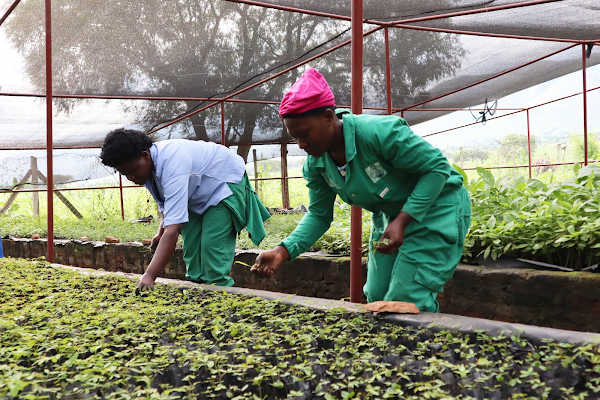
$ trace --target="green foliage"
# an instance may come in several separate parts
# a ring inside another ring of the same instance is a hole
[[[568,135],[571,148],[570,151],[574,158],[573,162],[574,161],[584,161],[585,147],[583,135],[582,133],[572,133]],[[600,157],[600,143],[598,140],[598,136],[596,132],[588,132],[588,160],[598,160]]]
[[[0,399],[206,399],[323,398],[327,399],[356,398],[366,399],[399,398],[411,400],[434,398],[468,398],[474,392],[499,394],[527,393],[538,399],[562,382],[553,376],[569,376],[569,396],[593,396],[600,392],[600,361],[598,345],[577,346],[550,342],[536,347],[518,337],[492,337],[482,332],[467,334],[448,330],[430,331],[423,328],[396,325],[370,313],[351,313],[341,309],[325,311],[285,305],[280,302],[189,287],[157,285],[154,291],[135,294],[133,280],[111,275],[95,276],[51,266],[47,263],[10,259],[0,259],[0,314]]]
[[[496,180],[490,171],[478,167],[479,178],[471,180],[467,185],[471,194],[473,215],[471,228],[465,244],[465,256],[471,260],[479,255],[495,259],[502,255],[520,256],[563,266],[579,269],[597,262],[600,245],[600,212],[598,201],[600,194],[600,167],[592,165],[582,168],[577,164],[574,169],[576,176],[562,182],[546,183],[536,179],[513,179],[503,178]]]

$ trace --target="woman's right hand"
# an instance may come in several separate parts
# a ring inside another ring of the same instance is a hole
[[[290,258],[290,255],[285,246],[278,246],[270,250],[261,252],[255,261],[255,265],[251,269],[251,271],[262,277],[271,277],[279,268],[284,261]]]
[[[154,250],[155,250],[162,236],[162,233],[157,233],[152,239],[151,241],[150,248]]]

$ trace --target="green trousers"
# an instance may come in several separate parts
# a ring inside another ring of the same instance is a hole
[[[215,206],[209,208],[204,214],[200,215],[188,210],[189,221],[183,225],[182,231],[184,260],[187,268],[186,279],[196,282],[224,286],[232,286],[235,282],[229,275],[234,260],[236,240],[236,234],[230,209],[221,201]]]
[[[229,276],[235,256],[236,234],[246,227],[254,243],[258,245],[265,236],[263,223],[270,215],[252,188],[246,174],[241,182],[237,184],[228,183],[232,194],[215,206],[209,208],[204,214],[200,215],[188,209],[189,219],[183,226],[182,231],[184,260],[187,269],[186,279],[196,282],[231,287],[235,281]]]
[[[431,207],[421,222],[413,221],[406,229],[402,245],[397,252],[388,255],[375,252],[371,244],[369,250],[367,278],[364,290],[369,302],[381,300],[410,302],[416,304],[419,310],[427,312],[439,312],[439,305],[436,299],[437,293],[443,291],[443,286],[452,276],[462,256],[465,236],[469,227],[471,218],[470,201],[467,189],[463,188],[440,196]],[[371,241],[379,240],[388,224],[396,217],[380,212],[373,214],[373,226],[371,232]]]

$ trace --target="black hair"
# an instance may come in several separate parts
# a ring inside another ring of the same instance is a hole
[[[121,128],[110,132],[106,137],[102,148],[100,157],[103,164],[113,167],[117,167],[133,159],[141,158],[143,152],[149,150],[153,143],[151,139],[145,132],[134,130],[129,130]]]
[[[335,111],[336,107],[334,106],[323,106],[325,107],[320,107],[312,109],[302,113],[296,114],[291,114],[282,116],[282,118],[300,118],[314,116],[320,115],[324,113],[328,110],[330,110]]]

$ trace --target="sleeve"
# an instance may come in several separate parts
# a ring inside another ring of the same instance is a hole
[[[397,117],[387,117],[386,128],[377,130],[375,144],[378,148],[376,150],[386,162],[390,163],[393,167],[419,177],[416,185],[402,209],[413,218],[420,222],[438,197],[451,173],[451,166],[440,150],[435,147],[419,136],[413,133],[404,120]]]
[[[286,247],[292,260],[296,258],[300,254],[310,249],[314,244],[329,228],[333,219],[333,208],[336,194],[327,183],[318,171],[311,170],[308,159],[303,168],[303,175],[307,182],[306,184],[309,190],[309,210],[292,233],[279,244]]]
[[[161,178],[161,183],[164,193],[164,208],[163,213],[164,217],[163,224],[164,227],[176,224],[185,223],[189,221],[188,208],[188,191],[192,161],[187,157],[182,155],[178,158],[176,168],[169,168],[170,159],[163,168],[163,175]]]

